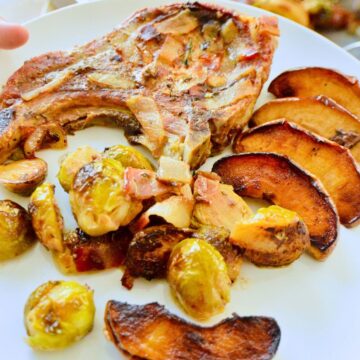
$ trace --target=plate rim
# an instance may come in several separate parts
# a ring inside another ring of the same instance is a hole
[[[207,3],[216,3],[222,6],[229,6],[236,10],[243,8],[247,8],[264,15],[270,16],[274,16],[281,19],[281,21],[296,27],[302,31],[308,32],[308,34],[317,37],[317,38],[326,42],[333,47],[340,51],[350,59],[354,60],[360,63],[357,59],[342,47],[321,34],[310,28],[308,28],[300,24],[281,15],[275,14],[267,10],[261,9],[254,6],[233,0],[198,0],[200,1],[192,0],[193,1],[185,0],[176,0],[172,1],[168,0],[163,0],[173,4],[177,3],[198,2],[206,4]],[[113,2],[115,0],[91,0],[87,2],[72,4],[40,15],[23,23],[24,26],[27,27],[44,19],[52,16],[56,16],[76,8],[85,7]],[[150,5],[146,8],[152,8],[157,6]],[[125,0],[117,0],[121,2]],[[136,1],[138,0],[131,0]]]
[[[27,24],[31,26],[32,23],[38,22],[42,20],[43,18],[47,18],[53,16],[58,16],[60,12],[61,13],[68,11],[70,11],[75,7],[92,6],[95,4],[99,4],[103,3],[104,4],[114,2],[114,0],[95,0],[88,3],[72,5],[72,6],[61,9],[58,10],[52,13],[46,14],[42,16],[35,19],[30,20]],[[238,3],[234,1],[223,0],[217,2],[224,6],[229,6],[226,4],[232,4],[231,8],[239,8],[239,11],[241,11],[241,8],[251,8],[251,11],[254,12],[261,14],[265,13],[273,15],[273,14],[263,10],[255,8],[245,4]],[[359,67],[360,63],[357,66],[358,61],[340,47],[334,43],[327,39],[321,35],[315,33],[316,35],[315,37],[326,41],[325,42],[330,42],[332,48],[335,48],[343,50],[342,52],[344,52],[348,55],[349,59],[356,60],[351,62],[353,62],[353,66],[360,69]],[[299,27],[303,29],[301,30],[304,37],[306,32],[307,31],[303,32],[304,29],[303,27],[285,18],[280,17],[282,22],[284,22],[290,26],[293,27]],[[96,324],[97,328],[93,333],[94,335],[95,333],[96,338],[101,337],[101,328],[102,324],[97,323],[99,324]],[[286,335],[284,330],[284,336],[281,341],[282,343],[287,341],[287,336],[292,338],[294,336],[288,331],[286,331]],[[108,353],[106,352],[103,354],[103,348],[99,348],[99,352],[101,354],[105,357],[103,358],[107,358]],[[81,282],[88,281],[83,278],[76,276],[75,279],[80,282]],[[80,358],[81,356],[81,352],[83,349],[84,345],[80,343],[80,347],[76,349],[80,351],[79,356]],[[60,275],[62,276],[57,276],[60,278],[71,279],[74,277],[70,276],[66,276]],[[60,356],[59,359],[60,359],[63,353],[65,359],[66,357],[65,353],[61,352],[60,352],[56,355]],[[35,358],[43,358],[42,355],[41,355],[35,354],[37,355],[31,355]],[[46,358],[51,357],[49,355],[45,354],[44,358]],[[340,239],[340,235],[342,238],[344,235],[339,234],[339,240],[344,240]],[[181,2],[179,1],[171,1],[163,0],[169,2]],[[36,279],[36,282],[42,281],[40,279]],[[98,291],[96,287],[95,286],[94,289],[97,293]],[[164,305],[168,307],[168,303],[163,303]],[[264,86],[262,91],[266,90],[266,87]],[[100,312],[100,308],[97,308],[97,312]],[[282,345],[280,344],[279,350],[281,350]],[[118,292],[119,296],[120,297],[122,293]],[[52,261],[50,257],[49,258],[50,263]],[[323,339],[324,343],[326,342],[326,339]],[[296,352],[293,359],[296,358]],[[150,6],[150,7],[154,7],[157,5],[152,5],[154,6]],[[66,151],[70,151],[69,147]],[[314,33],[314,31],[310,30],[311,32],[312,33]],[[323,46],[329,46],[325,44],[321,42],[325,45]],[[238,283],[237,288],[240,287]],[[7,347],[5,350],[5,355],[6,353]],[[119,353],[119,358],[121,358],[121,356]],[[275,357],[277,358],[280,356],[278,355]],[[305,28],[305,30],[309,30],[309,29]],[[72,47],[68,48],[72,50]],[[112,276],[107,277],[110,279],[111,277]],[[143,299],[139,299],[140,302]],[[111,343],[109,346],[113,346]],[[71,349],[72,352],[75,349]],[[209,1],[204,1],[205,3]],[[51,266],[55,267],[53,264]],[[111,275],[109,274],[104,274],[107,275]],[[138,0],[134,0],[132,1],[136,1]],[[91,275],[88,276],[92,276],[92,273]],[[359,231],[359,229],[356,230]],[[58,359],[58,357],[55,358]],[[119,0],[122,1],[124,0]],[[256,288],[256,283],[255,286]],[[232,290],[235,291],[237,290]]]

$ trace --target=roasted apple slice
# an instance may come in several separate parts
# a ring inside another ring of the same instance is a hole
[[[246,196],[254,198],[262,198],[282,207],[296,212],[304,221],[309,231],[311,245],[308,250],[318,260],[324,259],[332,250],[336,244],[338,228],[338,218],[336,210],[329,196],[318,181],[305,171],[283,156],[271,153],[245,153],[220,159],[213,165],[213,171],[222,177],[222,181],[233,186],[235,191],[241,196]]]
[[[210,359],[227,360],[268,360],[273,358],[279,345],[281,334],[279,326],[273,318],[259,316],[241,317],[235,314],[219,323],[210,327],[202,327],[188,322],[170,313],[162,306],[157,303],[152,303],[145,305],[133,305],[112,300],[108,302],[105,311],[105,333],[109,340],[113,342],[117,348],[137,358],[142,358],[150,360]]]
[[[355,115],[360,118],[360,85],[356,78],[344,75],[332,69],[317,67],[306,67],[287,71],[281,74],[272,81],[268,90],[277,97],[311,97],[323,95],[334,100]]]
[[[276,119],[284,118],[292,122],[296,123],[313,132],[319,135],[336,142],[350,149],[352,154],[357,161],[360,161],[360,120],[355,116],[334,101],[324,96],[319,96],[312,98],[283,98],[270,101],[258,109],[252,116],[251,124],[256,126]]]
[[[43,182],[47,174],[47,166],[46,162],[38,158],[31,159],[21,160],[13,162],[0,166],[0,183],[6,188],[10,191],[22,195],[26,196],[31,194],[36,187]]]
[[[360,217],[360,172],[349,150],[331,141],[329,141],[293,124],[283,120],[279,120],[262,125],[242,134],[238,136],[234,143],[234,152],[272,152],[281,154],[288,157],[318,178],[322,183],[336,205],[339,215],[341,223],[348,227],[356,225]]]

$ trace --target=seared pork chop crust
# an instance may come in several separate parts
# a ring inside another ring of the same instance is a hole
[[[16,148],[26,146],[28,157],[33,156],[34,151],[51,143],[57,143],[59,136],[64,130],[68,133],[95,124],[106,124],[123,127],[130,142],[143,144],[157,157],[164,155],[186,161],[194,168],[200,166],[211,153],[216,153],[229,143],[234,133],[248,122],[255,102],[268,76],[277,41],[278,30],[276,19],[269,17],[253,18],[212,5],[193,3],[187,3],[140,10],[121,24],[117,29],[101,38],[67,52],[54,52],[38,56],[28,61],[10,77],[0,97],[0,163],[9,158]]]

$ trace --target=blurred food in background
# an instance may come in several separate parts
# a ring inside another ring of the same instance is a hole
[[[359,29],[360,21],[360,1],[353,0],[350,4],[335,0],[245,0],[248,4],[267,10],[295,21],[302,25],[318,30],[346,30],[352,34],[360,33]]]

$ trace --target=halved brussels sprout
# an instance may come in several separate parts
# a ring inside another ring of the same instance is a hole
[[[251,217],[252,211],[243,199],[235,193],[233,188],[231,185],[221,184],[219,180],[211,178],[212,174],[199,173],[194,185],[194,196],[196,200],[191,220],[193,227],[208,225],[222,227],[231,231],[235,224]]]
[[[243,250],[246,257],[255,264],[265,266],[281,266],[289,264],[298,258],[310,245],[309,233],[305,224],[296,212],[291,211],[275,205],[265,208],[259,209],[255,216],[250,219],[246,220],[235,225],[229,239],[234,245],[238,246]]]
[[[56,201],[54,192],[55,186],[49,183],[44,183],[35,190],[31,196],[28,209],[31,216],[33,227],[39,240],[48,250],[55,251],[63,251],[63,219]]]
[[[47,174],[47,165],[45,161],[38,158],[32,159],[26,159],[12,162],[4,165],[0,165],[0,183],[7,189],[12,192],[25,196],[30,195],[36,187],[43,182]]]
[[[109,148],[105,149],[103,156],[105,158],[109,158],[114,159],[121,162],[124,168],[130,167],[149,170],[153,170],[153,167],[149,160],[140,152],[136,149],[134,147],[122,145],[116,145]]]
[[[0,200],[0,261],[11,259],[22,253],[31,247],[35,243],[36,238],[31,225],[30,217],[24,208],[14,202],[7,200]]]
[[[25,306],[24,313],[24,321],[27,333],[27,343],[32,347],[39,350],[56,350],[64,348],[84,337],[92,330],[95,312],[95,307],[93,299],[93,291],[86,286],[80,284],[74,281],[49,281],[36,289],[30,296]]]
[[[120,162],[116,160],[106,158],[101,160],[90,163],[81,168],[76,175],[73,184],[72,188],[69,193],[71,208],[80,228],[89,235],[94,236],[99,236],[109,232],[117,230],[121,226],[126,226],[142,209],[142,202],[125,196],[123,183],[124,173],[124,169]]]
[[[70,191],[74,178],[76,174],[80,169],[80,168],[89,163],[100,158],[101,157],[99,152],[89,146],[79,147],[76,151],[68,154],[61,163],[59,171],[57,176],[60,183],[63,188],[66,192]]]
[[[227,266],[228,273],[231,280],[233,282],[236,280],[240,273],[241,267],[243,262],[242,257],[242,253],[241,249],[230,243],[229,239],[230,231],[222,227],[208,226],[202,226],[192,232],[194,233],[190,237],[204,240],[214,247],[222,256]]]
[[[200,320],[205,320],[223,311],[226,305],[230,300],[230,287],[231,281],[228,275],[227,267],[222,256],[214,247],[203,240],[190,238],[182,241],[175,246],[170,256],[168,274],[168,280],[174,295],[187,313],[192,316]]]

